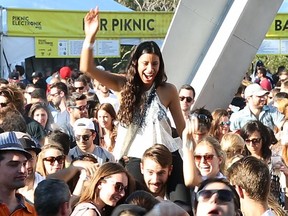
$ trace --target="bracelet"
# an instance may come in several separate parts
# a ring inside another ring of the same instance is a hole
[[[92,50],[94,47],[94,43],[92,43],[84,42],[83,45],[83,49],[88,49]]]

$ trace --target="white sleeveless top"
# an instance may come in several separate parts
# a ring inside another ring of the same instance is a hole
[[[172,153],[180,148],[177,143],[172,137],[172,132],[167,115],[167,108],[161,103],[157,93],[156,94],[146,112],[145,118],[142,127],[138,128],[135,138],[132,143],[128,152],[127,156],[130,157],[142,158],[143,153],[149,148],[155,144],[162,144],[166,146]],[[122,158],[121,152],[122,146],[128,129],[120,125],[119,123],[118,128],[116,142],[115,147],[113,153],[117,161]]]

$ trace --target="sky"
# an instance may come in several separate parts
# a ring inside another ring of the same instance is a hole
[[[278,12],[279,13],[288,13],[288,0],[284,0]]]

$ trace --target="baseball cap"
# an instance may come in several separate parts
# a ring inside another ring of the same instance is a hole
[[[63,79],[67,79],[71,77],[71,73],[72,73],[70,68],[67,66],[62,67],[59,71],[60,77]]]
[[[94,130],[95,132],[95,126],[92,120],[88,118],[79,118],[81,119],[77,119],[74,124],[73,127],[74,131],[78,129],[83,129]]]
[[[42,78],[43,76],[43,74],[41,72],[37,71],[35,72],[33,72],[31,76],[32,78],[36,78],[37,77]]]
[[[266,94],[267,93],[269,92],[265,90],[259,85],[260,84],[254,83],[249,85],[248,85],[245,90],[244,94],[245,98],[246,98],[253,95],[258,96],[262,96]]]
[[[8,79],[18,80],[19,78],[19,73],[15,71],[14,71],[10,73],[8,77],[10,78]]]
[[[41,152],[41,148],[38,147],[35,140],[33,140],[29,134],[21,132],[15,132],[17,138],[21,143],[24,149],[28,151],[28,150],[32,150],[33,151],[37,154],[39,154]]]
[[[17,151],[23,154],[28,159],[30,159],[32,157],[30,153],[24,149],[20,141],[18,140],[16,135],[15,132],[11,131],[9,132],[5,132],[0,134],[0,151]]]

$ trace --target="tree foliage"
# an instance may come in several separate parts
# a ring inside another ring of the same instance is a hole
[[[288,56],[284,55],[256,55],[253,61],[254,66],[256,64],[258,60],[261,60],[264,64],[265,67],[273,74],[277,72],[279,66],[286,66],[284,67],[288,68]]]
[[[179,2],[179,0],[114,0],[117,2],[133,10],[138,11],[175,11],[176,8]]]

